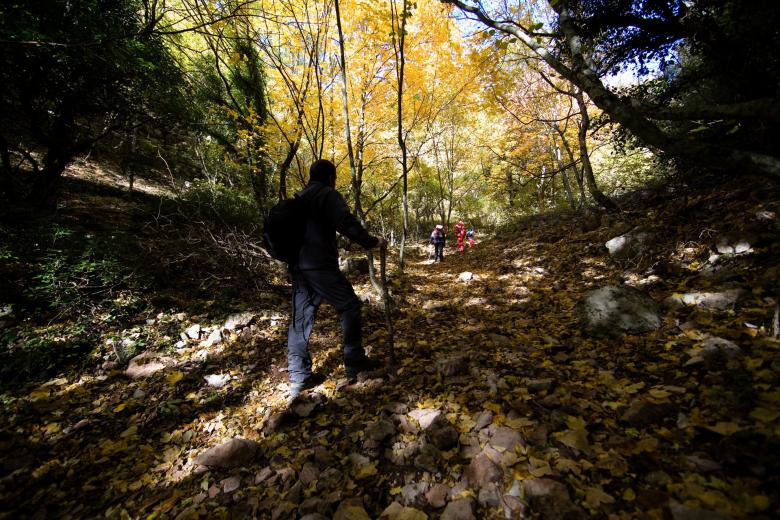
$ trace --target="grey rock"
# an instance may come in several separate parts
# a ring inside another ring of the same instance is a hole
[[[441,411],[436,409],[416,409],[411,411],[408,415],[418,423],[421,429],[425,429],[433,422],[435,418],[441,415]]]
[[[658,329],[661,325],[661,321],[656,303],[644,293],[636,289],[625,286],[608,286],[588,292],[584,299],[579,305],[581,320],[586,331],[595,337],[619,337],[625,334],[638,334]]]
[[[201,327],[199,324],[195,324],[185,329],[185,333],[188,338],[195,340],[199,339],[201,331]]]
[[[361,498],[347,499],[341,502],[333,516],[333,520],[371,520],[371,518],[363,507]]]
[[[577,506],[572,503],[567,489],[565,485],[552,479],[541,478],[526,480],[524,484],[525,495],[528,500],[532,512],[538,512],[542,518],[566,518],[575,517],[581,512]]]
[[[455,447],[458,443],[459,433],[443,414],[439,414],[425,430],[425,434],[428,441],[442,451],[446,451]]]
[[[380,419],[379,421],[369,424],[365,430],[365,434],[368,438],[378,442],[380,442],[395,434],[395,426],[390,420],[384,419]]]
[[[222,342],[223,338],[221,331],[218,327],[210,333],[207,339],[203,344],[206,348]]]
[[[501,500],[506,518],[525,518],[526,504],[518,497],[507,494],[503,496]]]
[[[255,319],[257,315],[255,313],[245,312],[243,313],[235,314],[228,317],[224,325],[224,328],[230,331],[241,329],[246,327],[250,325]]]
[[[426,493],[425,496],[430,506],[437,509],[445,506],[448,495],[450,491],[450,487],[445,484],[437,483],[430,488]]]
[[[428,490],[428,483],[421,481],[419,482],[412,482],[405,485],[402,489],[400,496],[401,503],[407,506],[415,506],[422,507],[426,504],[425,494]]]
[[[497,507],[500,503],[500,495],[497,484],[491,484],[479,490],[478,497],[478,502],[481,506],[491,508]]]
[[[704,362],[707,367],[712,368],[725,363],[729,360],[743,356],[743,351],[734,343],[728,340],[718,337],[710,337],[705,340],[702,348],[699,353],[699,356]]]
[[[629,259],[648,254],[655,243],[656,239],[656,234],[638,227],[622,235],[613,238],[604,244],[612,257],[619,259]]]
[[[675,406],[669,403],[653,403],[642,400],[636,400],[631,403],[626,411],[622,415],[620,420],[638,428],[656,424],[662,421],[667,417],[673,415],[675,411]]]
[[[311,415],[318,405],[318,403],[311,401],[296,403],[293,407],[293,411],[298,417],[305,418]]]
[[[483,452],[473,459],[466,471],[464,476],[469,485],[477,489],[481,489],[489,484],[499,482],[503,477],[503,473],[501,469],[496,463],[491,460],[487,454]]]
[[[241,438],[233,438],[224,443],[210,448],[196,457],[195,461],[198,465],[210,467],[231,468],[237,467],[249,464],[254,458],[260,444],[250,440]]]
[[[450,502],[445,508],[440,518],[442,520],[475,520],[476,518],[474,514],[475,505],[473,500],[470,498],[462,498]]]
[[[716,251],[721,254],[741,254],[751,252],[758,239],[754,234],[735,232],[733,233],[727,233],[719,237],[715,245]]]
[[[235,475],[224,479],[220,482],[222,489],[223,493],[231,493],[239,488],[241,483],[241,476]]]
[[[467,272],[463,272],[458,276],[458,280],[463,282],[467,282],[472,280],[476,277],[475,276],[472,272],[465,271]]]
[[[438,459],[440,452],[433,444],[424,444],[417,455],[414,459],[414,465],[419,468],[429,472],[434,473],[438,471]]]
[[[493,412],[489,410],[483,410],[474,416],[475,426],[473,427],[473,431],[478,431],[488,426],[492,423],[493,417]]]
[[[130,360],[127,368],[124,374],[133,379],[137,379],[150,376],[162,370],[176,366],[177,364],[176,360],[170,357],[157,353],[145,352],[134,357]]]
[[[694,292],[670,296],[664,300],[664,305],[671,308],[687,306],[696,306],[711,310],[720,311],[727,310],[733,308],[742,298],[746,294],[745,290],[739,287],[733,287],[716,291],[702,292]]]
[[[490,440],[490,445],[494,448],[500,451],[505,451],[514,452],[525,445],[520,434],[511,428],[504,426],[499,426],[493,433]]]
[[[299,478],[301,482],[304,486],[308,487],[308,485],[317,480],[320,474],[320,470],[313,464],[307,461],[303,466],[300,471]]]

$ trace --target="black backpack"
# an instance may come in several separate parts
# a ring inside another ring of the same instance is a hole
[[[275,259],[291,264],[296,262],[303,243],[304,235],[306,230],[307,210],[303,200],[296,194],[293,198],[282,200],[272,207],[264,223],[263,239],[266,251]]]

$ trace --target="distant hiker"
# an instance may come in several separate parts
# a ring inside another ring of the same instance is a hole
[[[461,218],[454,226],[454,231],[458,241],[458,253],[462,254],[464,250],[464,241],[466,233],[465,224]]]
[[[293,286],[292,311],[288,334],[288,365],[291,396],[296,397],[302,391],[322,383],[325,379],[324,375],[312,373],[312,362],[309,352],[309,341],[314,324],[317,309],[323,301],[333,306],[340,316],[344,346],[344,360],[347,377],[352,380],[362,371],[378,368],[382,362],[367,357],[362,344],[362,327],[361,304],[350,283],[339,270],[336,231],[367,249],[388,247],[385,238],[371,236],[350,211],[342,195],[334,189],[336,181],[336,169],[333,163],[327,160],[317,160],[310,166],[310,179],[308,185],[296,195],[301,198],[308,213],[303,241],[297,260],[290,265]]]
[[[473,227],[468,229],[466,233],[466,238],[470,249],[474,247],[475,246],[475,242],[474,237],[475,235]]]
[[[445,245],[446,239],[446,235],[443,224],[437,224],[431,234],[429,241],[434,247],[434,262],[439,261],[443,261],[443,252]]]

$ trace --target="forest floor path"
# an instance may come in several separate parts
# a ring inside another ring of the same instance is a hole
[[[776,358],[780,343],[772,334],[778,242],[772,239],[743,253],[711,259],[714,236],[742,229],[778,200],[710,191],[630,213],[584,233],[573,216],[537,217],[460,255],[447,250],[444,262],[430,264],[422,248],[411,250],[404,275],[391,274],[397,364],[362,376],[355,385],[344,380],[338,317],[327,305],[321,309],[312,339],[313,365],[329,379],[291,403],[287,392],[285,344],[290,295],[271,286],[236,304],[245,313],[229,315],[215,298],[198,301],[165,297],[120,327],[99,314],[91,318],[108,340],[141,344],[146,352],[127,366],[106,361],[91,369],[4,391],[0,433],[0,518],[246,518],[388,518],[642,518],[768,518],[780,512],[780,366]],[[693,291],[716,291],[728,281],[746,289],[738,303],[721,310],[694,305],[662,307],[662,326],[654,332],[608,339],[590,337],[582,329],[577,305],[590,290],[607,285],[632,284],[658,301]],[[355,281],[358,293],[370,303],[365,307],[365,344],[372,357],[389,359],[387,333],[379,300],[364,277]],[[616,262],[603,248],[604,241],[637,226],[657,230],[659,239],[643,256]],[[701,361],[701,351],[714,338],[734,345],[740,353]],[[777,236],[775,215],[767,226]]]

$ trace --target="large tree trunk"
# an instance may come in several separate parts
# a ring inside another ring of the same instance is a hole
[[[392,27],[393,42],[396,47],[397,67],[397,120],[398,124],[397,133],[398,142],[401,152],[402,180],[402,197],[403,227],[400,245],[399,262],[399,269],[402,273],[404,269],[405,246],[407,237],[409,220],[408,203],[408,157],[405,138],[403,130],[403,95],[405,59],[404,48],[406,29],[407,10],[408,6],[407,0],[402,0],[402,13],[397,12],[391,21]],[[396,32],[396,20],[401,23]],[[393,1],[391,6],[395,5]]]
[[[618,209],[617,205],[608,197],[601,192],[596,183],[589,156],[587,141],[587,134],[590,127],[590,119],[587,110],[587,106],[581,91],[577,91],[574,97],[577,101],[581,114],[578,136],[581,162],[585,179],[590,193],[594,200],[608,210],[613,211]]]

